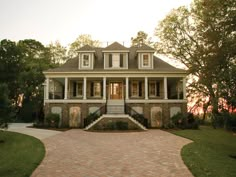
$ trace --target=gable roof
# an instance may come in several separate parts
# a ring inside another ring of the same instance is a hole
[[[143,45],[137,47],[137,52],[140,50],[144,51],[142,50],[148,51],[146,50],[155,51],[153,48],[145,44],[141,44]]]
[[[111,44],[110,45],[103,49],[103,51],[105,51],[110,50],[108,51],[113,50],[127,50],[129,49],[117,42],[115,42]]]
[[[90,72],[99,71],[103,72],[107,72],[107,71],[104,67],[104,61],[103,54],[104,50],[107,51],[111,51],[115,50],[119,51],[124,50],[129,52],[128,56],[129,60],[128,61],[128,65],[129,69],[125,70],[121,69],[122,72],[129,71],[133,71],[138,72],[138,71],[159,72],[167,72],[165,73],[172,72],[178,72],[176,73],[182,72],[186,73],[186,70],[177,68],[171,65],[159,58],[154,55],[153,57],[154,69],[150,70],[139,70],[138,67],[137,51],[139,50],[143,50],[147,51],[148,50],[152,52],[154,51],[154,49],[146,45],[144,45],[140,47],[133,47],[127,48],[123,46],[117,42],[112,43],[112,44],[105,48],[94,48],[88,45],[87,45],[83,47],[78,51],[89,51],[94,52],[96,53],[96,57],[94,61],[94,66],[93,70],[88,71]],[[78,69],[78,65],[79,57],[76,57],[71,59],[67,60],[67,62],[61,66],[57,68],[47,70],[45,73],[66,72],[76,72],[80,73],[81,72],[85,72],[85,70],[80,70]],[[115,72],[119,71],[116,68]],[[114,70],[109,70],[110,73]]]
[[[86,45],[78,49],[78,51],[95,51],[95,48],[89,45]]]

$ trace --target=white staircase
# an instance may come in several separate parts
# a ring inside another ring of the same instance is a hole
[[[98,123],[99,122],[104,119],[106,119],[111,120],[116,118],[123,119],[128,119],[138,126],[139,126],[141,130],[146,130],[148,129],[133,118],[128,115],[125,114],[121,115],[123,114],[116,115],[118,114],[105,114],[103,115],[99,118],[90,124],[86,127],[85,126],[84,130],[88,130]]]
[[[125,108],[124,100],[108,100],[107,103],[107,114],[124,114],[124,106]]]

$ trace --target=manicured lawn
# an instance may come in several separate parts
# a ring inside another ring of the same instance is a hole
[[[213,129],[210,127],[200,127],[200,130],[186,130],[174,131],[173,133],[180,136],[185,137],[194,141],[194,142],[183,147],[181,153],[183,160],[195,177],[236,177],[236,136],[231,133],[221,129]],[[235,156],[235,159],[229,156]]]
[[[45,150],[44,146],[41,141],[35,138],[26,135],[10,132],[0,132],[0,140],[4,140],[4,143],[0,142],[0,176],[3,177],[29,177],[36,167],[39,165],[43,158],[45,154]]]

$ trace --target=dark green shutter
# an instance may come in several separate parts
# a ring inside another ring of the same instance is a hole
[[[139,84],[139,97],[142,97],[142,81],[140,81]]]
[[[77,96],[76,95],[76,82],[73,82],[73,97]]]
[[[156,96],[160,96],[160,83],[158,82],[156,82]]]
[[[90,93],[91,97],[95,96],[93,94],[94,88],[94,84],[95,83],[91,82],[90,87]]]
[[[112,67],[112,54],[109,54],[109,67]]]
[[[120,67],[123,68],[124,67],[123,64],[124,66],[123,62],[124,64],[123,59],[123,54],[120,54]]]

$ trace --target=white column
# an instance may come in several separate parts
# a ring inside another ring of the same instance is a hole
[[[104,77],[103,80],[103,99],[106,100],[106,77]]]
[[[87,78],[85,77],[84,76],[83,87],[84,85],[83,90],[83,99],[86,99],[87,98],[86,94],[86,90],[87,86],[86,87],[87,83]]]
[[[167,77],[164,77],[164,99],[168,99],[167,92]]]
[[[45,99],[49,99],[49,78],[46,78],[46,86],[45,90],[46,94],[45,93],[46,97]]]
[[[129,98],[129,79],[130,78],[126,77],[126,97],[125,97],[127,101]]]
[[[64,99],[67,99],[68,97],[68,79],[69,78],[65,77],[65,84],[64,95]]]
[[[186,99],[186,78],[183,78],[183,99]]]
[[[149,78],[145,77],[145,99],[148,99],[148,79]]]

